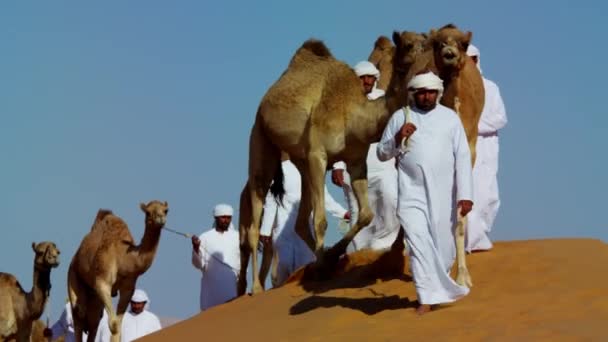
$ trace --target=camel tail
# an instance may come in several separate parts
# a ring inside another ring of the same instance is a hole
[[[274,198],[278,201],[280,205],[283,205],[283,198],[285,194],[284,181],[284,176],[282,168],[282,163],[279,163],[274,175],[273,182],[270,188],[270,191]]]
[[[327,47],[322,41],[314,39],[310,39],[305,42],[304,43],[301,48],[305,49],[310,51],[317,56],[322,57],[331,57],[332,55],[330,51]]]

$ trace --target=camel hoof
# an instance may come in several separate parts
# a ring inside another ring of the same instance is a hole
[[[263,292],[264,292],[264,288],[260,285],[262,284],[254,284],[254,286],[252,288],[252,294],[254,295],[259,294]]]
[[[473,285],[471,277],[467,269],[459,269],[458,272],[456,280],[457,284],[462,285],[460,286],[472,287]]]

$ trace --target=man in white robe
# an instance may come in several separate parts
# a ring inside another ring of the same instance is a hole
[[[154,314],[148,311],[150,302],[146,292],[140,289],[136,289],[131,299],[130,306],[130,310],[124,314],[121,329],[121,342],[129,342],[162,329],[159,318]]]
[[[368,248],[379,250],[389,248],[397,236],[400,226],[396,213],[397,203],[397,172],[393,158],[383,161],[379,160],[376,153],[377,142],[370,145],[367,157],[368,201],[375,218],[355,236],[349,249],[358,250]],[[379,70],[371,63],[367,61],[361,61],[354,68],[355,72],[360,79],[365,92],[369,100],[375,100],[385,95],[385,91],[377,88],[377,81],[380,75]],[[333,183],[342,187],[349,207],[352,226],[358,220],[358,204],[352,188],[349,175],[345,170],[345,163],[339,162],[333,165],[332,178]]]
[[[387,160],[394,157],[398,157],[398,217],[405,230],[406,240],[409,248],[410,264],[419,303],[417,314],[423,314],[431,310],[431,305],[452,302],[468,294],[469,289],[456,283],[449,274],[455,258],[455,246],[454,231],[456,210],[460,210],[463,216],[469,213],[473,204],[471,200],[472,194],[470,153],[462,123],[454,111],[439,104],[443,89],[442,80],[431,72],[415,76],[408,84],[410,106],[395,112],[389,121],[377,149],[379,160]],[[402,146],[403,138],[407,142]]]
[[[498,168],[499,142],[498,130],[502,129],[507,124],[507,119],[504,104],[498,86],[483,76],[483,81],[485,89],[485,103],[478,127],[478,135],[476,147],[476,160],[473,170],[473,198],[475,205],[469,216],[466,239],[466,251],[488,250],[493,247],[488,235],[492,228],[500,205],[499,193],[497,176]],[[480,60],[480,51],[473,45],[469,45],[467,53],[476,63],[481,73]]]
[[[293,163],[285,155],[281,165],[284,177],[283,186],[285,191],[281,203],[269,192],[265,200],[264,209],[260,232],[260,239],[266,245],[271,238],[274,251],[275,263],[272,274],[272,283],[274,287],[282,285],[295,270],[316,260],[315,255],[297,233],[295,229],[301,196],[301,175]],[[325,187],[325,208],[331,215],[343,219],[349,214],[340,204],[336,202]]]
[[[226,204],[219,204],[213,209],[214,220],[213,228],[205,232],[198,237],[192,236],[192,265],[202,272],[200,296],[200,307],[201,311],[226,302],[237,296],[237,279],[240,269],[240,260],[239,235],[232,225],[233,208]]]

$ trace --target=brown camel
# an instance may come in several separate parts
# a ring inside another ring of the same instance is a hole
[[[34,263],[33,284],[30,292],[25,292],[18,281],[13,275],[5,273],[0,273],[0,341],[30,341],[33,322],[39,319],[43,312],[49,296],[51,287],[50,278],[51,269],[59,266],[59,256],[60,252],[53,242],[41,242],[40,244],[32,243],[32,248],[35,254]]]
[[[68,295],[71,303],[76,341],[82,341],[82,331],[88,332],[88,342],[94,341],[104,308],[108,314],[108,322],[113,342],[119,342],[122,319],[135,288],[137,278],[148,270],[154,259],[158,246],[162,229],[165,225],[168,208],[167,202],[152,201],[147,204],[140,204],[140,208],[145,214],[145,231],[140,244],[136,245],[126,223],[120,218],[108,210],[99,210],[90,232],[85,236],[71,262],[68,273]],[[112,300],[120,291],[120,297],[115,312],[112,306]]]
[[[335,59],[323,43],[315,40],[308,40],[296,52],[287,69],[269,89],[260,103],[250,137],[249,168],[249,177],[240,198],[241,273],[239,279],[239,295],[244,294],[246,287],[246,271],[250,254],[252,254],[253,277],[253,294],[263,290],[257,268],[257,254],[251,252],[257,250],[263,202],[270,185],[274,178],[272,193],[280,198],[282,191],[281,151],[285,151],[298,169],[302,178],[302,194],[296,226],[297,233],[316,254],[319,274],[323,274],[335,263],[359,230],[369,224],[373,217],[367,198],[366,158],[370,143],[378,141],[392,113],[388,109],[386,103],[395,95],[389,91],[385,97],[370,102],[365,95],[359,79],[348,65]],[[328,165],[341,160],[346,162],[360,210],[358,220],[342,240],[324,253],[324,236],[327,225],[324,207],[324,191],[325,175]],[[309,219],[312,208],[315,237],[309,228]],[[264,258],[261,269],[266,272],[270,258]]]

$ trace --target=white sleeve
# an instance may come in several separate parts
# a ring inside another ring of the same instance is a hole
[[[204,271],[206,266],[205,256],[205,252],[203,246],[204,241],[203,239],[203,235],[202,235],[198,237],[201,241],[201,245],[199,248],[199,253],[197,254],[196,252],[192,251],[192,265],[196,268],[202,271]]]
[[[495,132],[503,128],[507,123],[506,111],[500,92],[499,87],[491,81],[487,80],[484,82],[486,94],[486,99],[478,127],[478,134],[486,134]]]
[[[324,186],[325,196],[325,209],[333,216],[339,218],[344,218],[345,213],[346,215],[347,210],[343,207],[332,197],[327,188],[327,186]]]
[[[400,153],[399,147],[395,141],[395,136],[400,129],[403,125],[405,120],[405,115],[402,109],[400,109],[393,114],[388,123],[382,135],[380,142],[378,143],[376,151],[378,159],[381,161],[386,161],[396,156]]]
[[[260,231],[260,235],[265,236],[272,236],[272,229],[274,228],[278,209],[278,205],[277,201],[271,193],[270,190],[266,197],[264,205]]]
[[[472,171],[470,150],[464,129],[460,120],[457,120],[457,122],[453,136],[453,145],[455,161],[457,200],[472,200]]]
[[[345,162],[341,161],[334,163],[332,167],[334,171],[335,170],[342,170],[346,169],[346,165]]]

